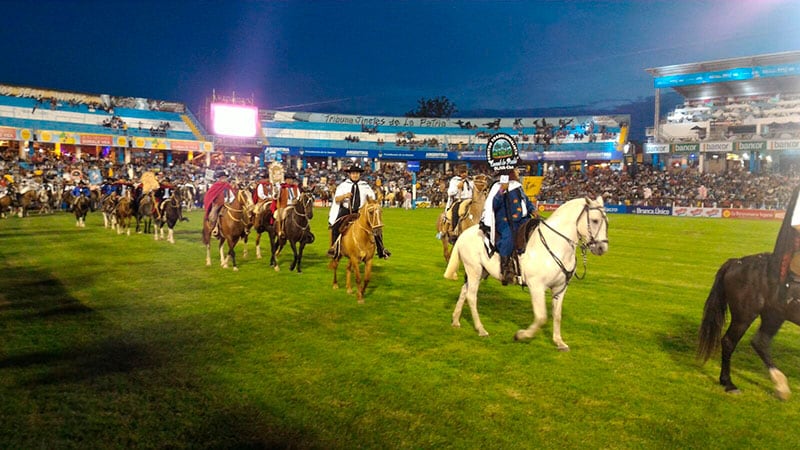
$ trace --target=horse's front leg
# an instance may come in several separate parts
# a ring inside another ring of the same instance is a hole
[[[561,334],[561,325],[563,302],[566,289],[564,289],[557,295],[552,297],[553,311],[553,341],[556,345],[559,351],[570,351],[569,347],[563,340]]]
[[[220,238],[219,243],[220,264],[222,268],[228,268],[227,259],[226,255],[224,251],[224,246],[225,240]]]
[[[296,263],[296,268],[298,273],[301,273],[301,263],[304,249],[305,245],[304,243],[300,243],[298,246],[298,252],[296,257],[297,265]]]
[[[262,259],[261,249],[260,247],[261,233],[257,233],[257,237],[255,242],[256,258],[258,259]]]
[[[228,242],[229,247],[229,251],[228,254],[231,259],[233,268],[233,271],[238,271],[238,267],[236,262],[235,253],[235,247],[237,243],[238,239],[229,239]]]
[[[351,276],[355,270],[354,276],[356,279],[356,283],[358,283],[360,279],[360,275],[358,266],[358,262],[355,258],[350,258],[346,270],[346,291],[348,295],[353,293],[351,282]]]
[[[752,340],[751,344],[766,366],[769,371],[770,377],[775,387],[776,395],[782,400],[788,400],[791,395],[791,391],[789,387],[787,378],[775,365],[771,357],[770,346],[773,338],[783,323],[783,318],[777,313],[765,311],[762,315],[762,320],[758,331]]]
[[[358,297],[359,303],[364,303],[363,298],[369,282],[370,280],[373,261],[373,258],[368,258],[365,263],[365,268],[362,282],[360,283],[360,287],[358,291]]]
[[[291,272],[296,267],[298,268],[298,272],[300,272],[297,262],[297,244],[293,241],[289,241],[289,244],[292,248],[292,265],[289,266],[289,272]]]
[[[544,288],[529,282],[528,285],[531,296],[532,307],[534,315],[534,322],[526,329],[522,329],[517,331],[514,336],[515,340],[531,339],[536,333],[547,321],[547,315]]]

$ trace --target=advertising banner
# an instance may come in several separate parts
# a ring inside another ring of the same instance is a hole
[[[785,214],[785,210],[769,210],[747,209],[722,209],[722,218],[747,219],[776,220],[783,220]]]
[[[722,217],[722,208],[690,207],[673,207],[673,215],[681,217],[695,217],[718,218]]]
[[[737,151],[763,151],[767,149],[767,141],[742,141],[736,143]]]
[[[700,143],[681,143],[677,144],[673,144],[672,147],[674,153],[694,153],[699,152],[700,147]]]
[[[13,140],[17,139],[17,133],[15,128],[4,127],[0,127],[0,139],[7,140]]]
[[[656,154],[669,153],[669,144],[646,143],[644,148],[645,154]]]
[[[650,215],[667,216],[672,215],[672,206],[631,206],[628,211],[634,214],[645,215]]]
[[[200,148],[200,142],[194,141],[170,140],[170,147],[172,150],[183,151],[198,151]]]
[[[709,142],[707,143],[701,143],[701,152],[709,152],[728,153],[733,151],[733,142]]]
[[[111,146],[113,142],[113,136],[109,135],[79,134],[79,145],[92,145],[107,146]]]

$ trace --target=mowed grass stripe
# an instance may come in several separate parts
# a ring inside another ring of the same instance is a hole
[[[288,272],[291,250],[283,251],[280,273],[255,258],[252,235],[247,259],[237,246],[239,272],[220,269],[217,249],[212,249],[212,267],[205,267],[205,250],[200,241],[201,212],[189,213],[190,222],[177,225],[175,246],[142,235],[120,236],[103,228],[99,214],[90,214],[86,229],[77,229],[69,214],[0,221],[0,416],[0,445],[7,448],[54,447],[212,447],[289,446],[305,448],[429,448],[612,447],[616,448],[743,447],[785,448],[799,441],[789,425],[800,417],[796,400],[778,403],[763,365],[748,345],[751,329],[734,356],[734,376],[744,394],[727,396],[717,384],[718,357],[701,367],[694,359],[696,332],[715,271],[727,258],[771,250],[780,223],[772,222],[610,215],[610,252],[601,258],[589,254],[586,279],[573,281],[566,295],[562,335],[573,351],[559,354],[550,340],[550,323],[529,343],[512,342],[513,333],[533,321],[528,292],[489,279],[481,288],[478,307],[490,337],[479,339],[466,312],[459,330],[449,326],[460,283],[444,280],[441,244],[434,239],[437,210],[384,210],[385,240],[394,257],[376,262],[364,306],[343,291],[344,269],[340,268],[341,290],[331,290],[332,273],[327,269],[326,208],[316,208],[312,228],[318,240],[306,248],[302,274]],[[773,343],[774,358],[798,390],[798,327],[786,325]]]

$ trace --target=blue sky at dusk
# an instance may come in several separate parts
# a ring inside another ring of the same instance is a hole
[[[461,111],[481,109],[511,109],[623,103],[654,94],[652,79],[643,69],[673,64],[800,50],[800,0],[684,1],[576,1],[572,2],[424,1],[391,2],[299,1],[264,2],[250,1],[0,1],[6,19],[0,30],[4,64],[0,65],[0,83],[100,94],[143,97],[183,102],[196,111],[213,89],[222,94],[253,95],[261,108],[366,114],[400,115],[413,108],[420,97],[448,96]]]

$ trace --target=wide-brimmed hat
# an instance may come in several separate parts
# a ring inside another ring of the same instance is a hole
[[[362,173],[364,170],[361,166],[357,164],[353,164],[344,171],[348,173],[353,172],[357,172]]]
[[[216,178],[227,177],[229,176],[228,172],[225,170],[218,170],[215,175]]]

